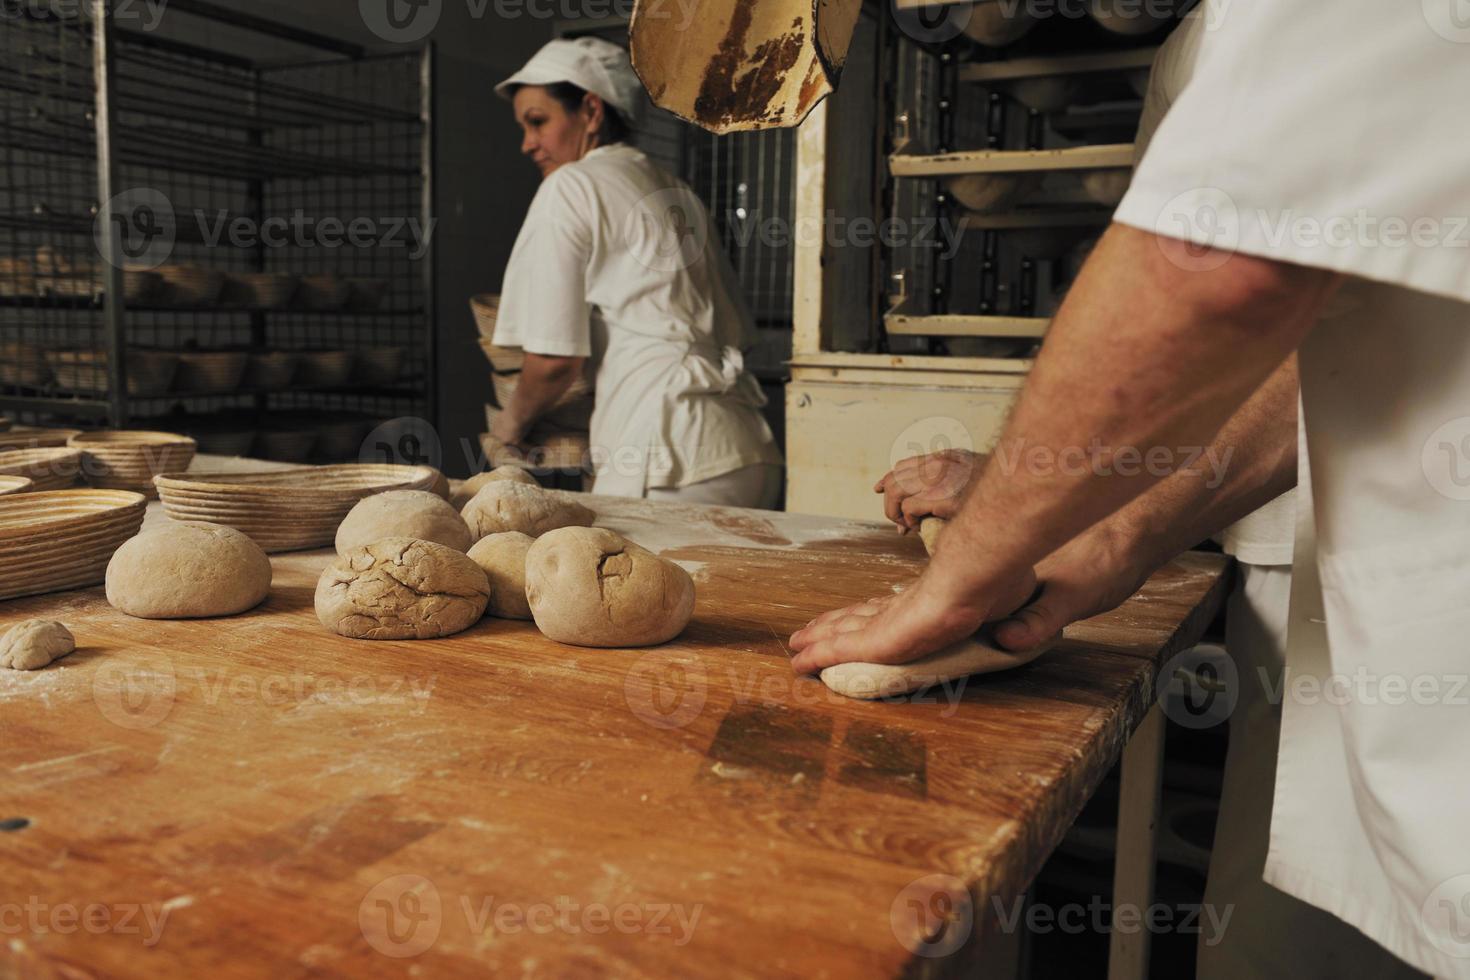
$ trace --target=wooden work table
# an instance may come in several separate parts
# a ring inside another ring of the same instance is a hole
[[[225,620],[160,622],[133,620],[109,608],[100,589],[0,603],[2,622],[40,616],[66,622],[79,641],[78,653],[41,672],[0,672],[0,818],[4,889],[0,896],[0,977],[419,976],[962,976],[985,954],[992,907],[1022,894],[1149,711],[1159,664],[1198,640],[1226,593],[1225,559],[1185,554],[1118,611],[1072,628],[1060,648],[1023,669],[892,703],[848,701],[790,673],[785,637],[823,610],[892,590],[924,567],[921,544],[874,523],[591,497],[603,524],[686,565],[699,585],[695,619],[680,639],[652,650],[595,650],[556,645],[529,624],[491,619],[440,642],[367,642],[333,636],[316,623],[311,597],[328,551],[274,556],[274,593],[260,609]],[[948,875],[967,891],[976,928],[965,930],[965,896],[944,895]],[[945,920],[926,947],[922,908]]]

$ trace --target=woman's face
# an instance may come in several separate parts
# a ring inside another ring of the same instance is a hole
[[[534,161],[544,177],[566,164],[578,161],[597,144],[597,133],[601,126],[600,105],[590,105],[597,97],[589,95],[577,112],[571,113],[542,86],[527,85],[516,91],[513,102],[515,116],[523,130],[522,152]]]

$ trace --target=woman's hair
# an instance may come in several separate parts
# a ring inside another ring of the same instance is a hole
[[[617,109],[604,99],[604,119],[598,134],[601,145],[629,142],[633,133]],[[575,114],[582,106],[588,91],[573,83],[567,82],[550,83],[544,86],[550,96],[563,106],[568,114]],[[522,86],[518,86],[509,93],[512,97]]]

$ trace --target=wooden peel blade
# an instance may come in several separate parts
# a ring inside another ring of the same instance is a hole
[[[689,17],[682,6],[662,0],[637,0],[630,26],[632,64],[656,105],[715,134],[797,126],[838,84],[862,7],[862,0],[702,0],[696,17]]]

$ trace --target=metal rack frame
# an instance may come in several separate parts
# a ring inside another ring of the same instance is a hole
[[[435,59],[432,44],[403,53],[373,54],[349,42],[230,10],[205,0],[171,0],[168,12],[317,49],[316,61],[260,63],[224,50],[126,29],[114,17],[112,0],[88,0],[76,17],[36,11],[18,0],[0,0],[7,22],[0,76],[0,312],[0,408],[31,422],[74,421],[120,427],[153,419],[161,428],[171,406],[195,415],[226,409],[253,415],[263,427],[291,412],[346,412],[370,419],[414,415],[436,422],[435,253],[430,224],[436,214],[434,178]],[[93,234],[110,201],[137,186],[165,189],[172,203],[227,222],[307,214],[300,239],[282,248],[209,241],[181,220],[172,249],[179,262],[235,272],[299,272],[367,280],[387,291],[381,308],[327,309],[130,303],[130,269],[122,229],[113,223]],[[128,360],[138,348],[186,345],[259,351],[333,344],[350,351],[373,345],[403,352],[408,368],[399,381],[261,389],[129,392]],[[19,361],[70,346],[101,351],[106,361],[84,385],[35,384]],[[367,247],[324,248],[321,231],[332,219],[378,221],[379,235]],[[384,231],[393,224],[379,219],[415,221],[422,235],[413,257]]]

